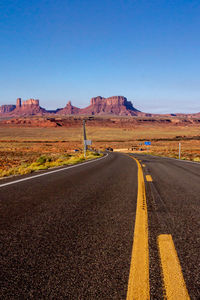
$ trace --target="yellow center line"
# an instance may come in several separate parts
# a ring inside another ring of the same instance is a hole
[[[151,175],[146,175],[146,181],[151,182],[153,181]]]
[[[138,160],[134,158],[137,164],[138,168],[138,185],[137,204],[135,225],[133,245],[131,261],[129,277],[127,295],[126,299],[129,300],[138,299],[145,300],[150,299],[149,288],[149,260],[148,237],[148,220],[146,200],[145,187],[144,178],[142,168]]]
[[[179,260],[176,251],[173,241],[172,236],[167,234],[163,234],[158,236],[158,244],[160,256],[163,275],[164,288],[165,288],[166,295],[166,299],[171,300],[179,300],[177,299],[183,300],[190,299],[184,280]]]

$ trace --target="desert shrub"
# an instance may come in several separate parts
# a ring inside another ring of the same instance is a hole
[[[37,159],[36,163],[39,165],[44,164],[46,161],[46,157],[45,156],[41,156]]]
[[[200,157],[195,157],[193,160],[193,161],[198,162],[200,162]]]
[[[85,159],[83,155],[79,156],[72,156],[68,161],[69,164],[73,164],[84,161]]]
[[[51,162],[52,160],[52,158],[51,157],[47,157],[46,160],[46,162]]]
[[[18,174],[23,175],[30,173],[31,173],[32,170],[30,168],[26,167],[27,168],[23,167],[19,167],[18,170]]]
[[[61,157],[62,158],[59,158],[55,161],[58,163],[63,162],[65,159]]]
[[[71,155],[67,153],[65,154],[63,154],[63,158],[67,159],[65,158],[69,158],[73,155]]]
[[[65,154],[61,156],[56,155],[56,156],[52,158],[50,157],[44,156],[40,156],[36,161],[29,164],[26,162],[22,162],[21,165],[17,166],[18,167],[9,168],[6,170],[0,169],[0,177],[8,176],[13,175],[23,175],[34,172],[35,171],[44,170],[53,167],[58,167],[64,165],[70,165],[82,162],[86,160],[87,159],[91,159],[100,156],[102,156],[102,154],[94,153],[96,152],[87,151],[86,155],[86,159],[83,154],[84,153],[69,154]]]
[[[13,168],[11,168],[7,170],[2,170],[1,175],[3,177],[8,176],[15,175],[15,169]]]
[[[98,156],[96,157],[101,156],[101,154],[96,152],[92,152],[92,156]]]

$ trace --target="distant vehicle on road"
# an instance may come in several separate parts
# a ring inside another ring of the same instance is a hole
[[[113,148],[109,147],[105,149],[108,151],[113,151]]]

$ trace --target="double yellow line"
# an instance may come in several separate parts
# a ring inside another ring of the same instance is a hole
[[[133,245],[130,269],[127,295],[126,300],[140,299],[143,300],[150,299],[149,272],[149,259],[148,236],[148,219],[146,198],[144,177],[142,168],[138,160],[134,158],[138,167],[138,185],[137,204],[135,224]],[[158,236],[158,244],[163,278],[164,292],[164,298],[171,300],[181,300],[190,299],[184,280],[182,273],[181,268],[174,244],[171,235],[164,234]],[[146,177],[146,181],[153,181],[150,175]]]
[[[144,178],[142,168],[138,160],[135,158],[138,168],[138,185],[137,204],[135,224],[134,235],[134,239],[130,269],[128,285],[127,300],[136,299],[149,299],[149,261],[148,238],[148,220],[146,199]]]

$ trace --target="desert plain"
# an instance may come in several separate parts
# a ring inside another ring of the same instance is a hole
[[[54,118],[50,117],[28,117],[5,120],[1,120],[0,125],[0,177],[13,174],[8,171],[19,166],[28,166],[38,161],[41,157],[46,159],[55,161],[74,154],[75,149],[79,150],[76,155],[83,155],[83,119],[86,119],[86,123],[87,139],[92,140],[92,144],[91,149],[103,151],[110,146],[114,151],[133,152],[139,152],[157,155],[178,158],[179,152],[179,143],[181,143],[181,159],[189,160],[199,162],[200,160],[200,124],[198,120],[194,120],[191,122],[185,122],[185,120],[174,121],[173,118],[157,118],[153,120],[152,118],[126,117],[79,117],[58,117]],[[145,146],[144,141],[150,141],[152,146]]]

